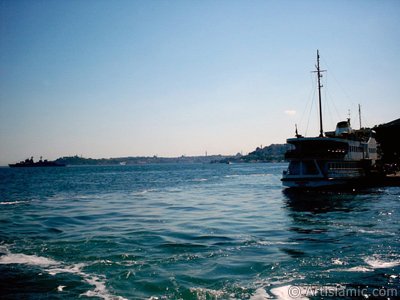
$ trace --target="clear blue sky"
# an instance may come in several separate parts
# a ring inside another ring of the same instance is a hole
[[[62,156],[79,154],[90,158],[147,155],[172,156],[189,155],[246,153],[261,145],[281,143],[294,134],[294,124],[298,123],[299,131],[308,135],[318,135],[314,93],[315,81],[312,72],[315,63],[316,49],[320,50],[322,67],[329,70],[324,77],[324,101],[325,129],[330,130],[339,119],[345,119],[350,108],[354,127],[358,126],[356,111],[358,102],[362,105],[364,125],[373,125],[400,118],[400,1],[393,0],[361,1],[140,1],[0,1],[0,166],[32,156],[53,159]]]

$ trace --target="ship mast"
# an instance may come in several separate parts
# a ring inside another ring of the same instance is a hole
[[[317,50],[317,63],[316,67],[317,71],[318,87],[319,105],[319,113],[320,129],[320,133],[319,137],[323,137],[324,136],[323,129],[322,112],[321,93],[321,89],[323,86],[322,84],[321,86],[320,78],[321,80],[322,76],[321,72],[327,71],[325,70],[320,70],[320,66],[319,62],[320,62],[319,50]]]

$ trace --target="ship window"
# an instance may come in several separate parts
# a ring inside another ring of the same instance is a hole
[[[319,173],[317,168],[314,162],[315,161],[304,161],[303,164],[303,173],[306,174],[310,174],[315,175]]]
[[[299,175],[300,173],[300,162],[296,161],[291,161],[293,162],[290,162],[288,170],[289,171],[289,175]]]

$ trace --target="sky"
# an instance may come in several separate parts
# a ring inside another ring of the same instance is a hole
[[[139,0],[95,1],[46,1],[0,0],[0,166],[33,156],[54,159],[64,156],[81,155],[85,157],[164,156],[247,153],[259,146],[285,142],[286,138],[293,137],[296,123],[300,134],[313,137],[319,134],[315,76],[316,50],[320,50],[321,66],[324,71],[322,97],[325,130],[333,130],[336,123],[351,116],[353,127],[359,127],[357,105],[362,105],[362,126],[371,126],[391,121],[400,117],[400,0],[315,1],[311,0],[287,1],[256,0],[184,1]]]

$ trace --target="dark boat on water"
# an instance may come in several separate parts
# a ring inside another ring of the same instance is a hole
[[[292,149],[286,152],[285,159],[289,162],[288,169],[284,171],[281,181],[285,187],[294,188],[323,188],[335,186],[353,185],[363,183],[376,182],[380,174],[377,171],[377,162],[380,158],[377,149],[378,145],[375,136],[375,131],[371,129],[361,127],[361,116],[360,118],[360,130],[353,130],[350,125],[350,119],[338,123],[335,131],[323,132],[321,97],[321,86],[320,79],[324,70],[320,70],[319,59],[319,53],[317,50],[317,63],[316,67],[318,92],[319,108],[320,133],[318,137],[304,137],[298,134],[296,129],[296,137],[287,139],[287,143],[291,145]]]
[[[33,157],[29,158],[31,159],[27,159],[18,163],[13,164],[9,164],[9,167],[15,168],[16,167],[65,167],[66,165],[62,163],[59,163],[55,161],[42,160],[42,156],[38,162],[34,162]]]

